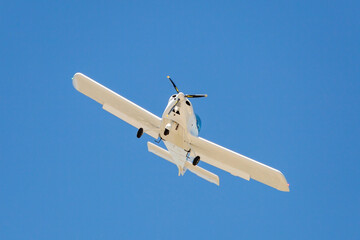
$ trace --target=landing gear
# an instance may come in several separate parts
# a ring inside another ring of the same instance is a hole
[[[164,135],[167,136],[169,134],[169,130],[167,129],[164,130]]]
[[[137,133],[137,138],[141,138],[141,137],[143,134],[143,128],[139,128],[138,132]]]
[[[200,156],[196,156],[193,160],[192,164],[195,166],[200,162]]]

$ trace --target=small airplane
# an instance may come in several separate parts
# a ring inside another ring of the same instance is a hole
[[[169,161],[177,166],[179,176],[183,174],[188,170],[202,178],[219,186],[219,177],[216,175],[198,166],[200,160],[230,173],[235,176],[245,179],[249,181],[250,178],[282,191],[289,192],[289,185],[284,176],[280,171],[204,139],[198,136],[201,126],[201,121],[198,115],[195,114],[189,98],[196,98],[207,97],[207,94],[183,94],[168,75],[168,78],[175,89],[177,93],[171,96],[161,118],[153,114],[95,81],[81,73],[76,73],[73,78],[73,85],[75,89],[101,104],[103,109],[123,120],[138,129],[137,136],[139,138],[145,133],[158,140],[157,142],[163,141],[167,149],[166,150],[150,142],[147,143],[148,150],[156,155]]]

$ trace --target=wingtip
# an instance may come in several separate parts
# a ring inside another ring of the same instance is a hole
[[[75,74],[74,75],[72,79],[72,82],[75,89],[79,91],[78,84],[78,78],[81,76],[83,76],[83,74],[78,72]]]
[[[279,190],[285,192],[290,192],[289,185],[288,183],[287,185],[278,189]]]

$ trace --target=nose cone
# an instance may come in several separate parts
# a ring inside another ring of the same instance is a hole
[[[185,97],[184,93],[180,92],[179,94],[178,92],[178,97],[180,100],[181,101],[185,99]]]

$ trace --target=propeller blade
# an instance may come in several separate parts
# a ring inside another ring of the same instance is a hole
[[[191,95],[185,95],[186,98],[197,98],[206,97],[209,95],[205,94],[191,94],[193,95],[189,94]]]
[[[179,91],[177,87],[170,77],[171,76],[167,76],[167,77],[171,82],[173,86],[177,92],[178,94],[179,92]]]
[[[181,100],[178,98],[176,103],[174,105],[170,110],[168,113],[168,115],[169,115],[179,102]]]

